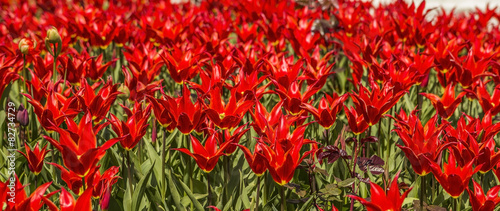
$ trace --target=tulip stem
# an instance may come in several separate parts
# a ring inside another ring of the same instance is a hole
[[[257,176],[257,185],[256,196],[256,200],[255,211],[258,211],[259,207],[260,190],[260,188],[261,176]]]
[[[212,198],[211,189],[210,176],[210,172],[206,172],[207,184],[207,194],[208,192],[207,201],[207,205],[210,206],[212,205]]]
[[[130,195],[132,198],[133,192],[132,177],[131,173],[132,175],[132,171],[131,167],[132,168],[130,160],[130,152],[129,150],[125,151],[127,152],[127,168],[128,172],[127,174],[128,178],[128,182],[129,186]]]
[[[162,183],[164,188],[163,193],[164,195],[166,192],[166,182],[165,178],[166,160],[166,129],[164,129],[163,132],[163,143],[161,155],[162,166],[161,170],[162,168],[161,181]]]
[[[53,47],[53,54],[54,52],[53,57],[53,76],[54,86],[55,86],[57,78],[56,74],[57,72],[56,68],[57,56],[58,56],[56,52],[57,48],[56,50],[56,45],[54,42]]]
[[[425,178],[425,174],[424,176],[420,176],[421,180],[420,189],[420,210],[423,211],[424,209],[425,193],[425,184],[426,186]]]
[[[284,211],[286,206],[286,201],[285,196],[284,192],[285,194],[285,187],[283,186],[281,186],[281,196],[282,202],[281,207],[281,211]]]

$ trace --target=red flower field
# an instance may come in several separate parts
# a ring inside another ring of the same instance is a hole
[[[490,8],[459,12],[439,8],[427,9],[424,5],[397,1],[384,5],[352,0],[310,1],[288,0],[197,1],[175,4],[168,1],[73,1],[51,0],[9,1],[0,2],[0,129],[0,210],[125,210],[350,210],[468,210],[479,211],[498,210],[500,185],[500,59],[500,8]]]

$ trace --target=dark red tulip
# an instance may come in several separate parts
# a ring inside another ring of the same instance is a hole
[[[472,210],[475,211],[487,211],[494,210],[496,206],[500,203],[500,198],[498,194],[500,190],[500,185],[495,186],[489,189],[486,195],[485,195],[483,190],[481,186],[476,181],[472,180],[473,184],[473,187],[474,191],[473,192],[470,188],[466,188],[469,194],[469,198],[472,206]]]
[[[437,97],[439,96],[429,93],[421,93],[421,94],[429,99],[440,116],[445,119],[449,119],[453,114],[455,110],[462,101],[462,98],[465,93],[463,92],[461,93],[457,96],[455,96],[455,90],[454,92],[455,87],[451,82],[446,88],[446,89],[442,97]]]
[[[143,105],[136,102],[132,111],[124,106],[122,106],[125,111],[127,115],[127,120],[123,121],[119,119],[114,115],[112,113],[109,120],[113,130],[117,135],[121,146],[127,151],[131,150],[136,146],[146,133],[147,130],[149,117],[151,113],[151,105],[149,105],[143,109],[142,107]]]
[[[234,94],[236,90],[232,91],[231,96],[227,105],[223,102],[221,90],[217,87],[214,87],[210,93],[210,104],[209,108],[205,110],[207,117],[217,126],[224,130],[227,129],[232,129],[237,126],[240,122],[243,116],[253,104],[255,101],[241,99],[238,101],[236,101],[236,97]]]
[[[50,150],[46,150],[47,146],[47,145],[40,149],[39,144],[37,142],[33,150],[32,151],[29,147],[25,142],[25,147],[26,153],[19,151],[27,160],[29,169],[31,171],[36,175],[40,173],[43,168],[43,162],[46,155]]]
[[[402,207],[404,200],[412,188],[410,188],[402,194],[400,194],[399,186],[397,181],[399,176],[399,171],[392,181],[390,185],[386,191],[381,187],[375,183],[370,182],[370,201],[357,196],[349,195],[347,196],[359,201],[365,206],[368,211],[386,211],[384,210],[398,211],[402,210]]]
[[[186,154],[194,158],[199,168],[208,173],[212,171],[215,167],[215,166],[219,159],[219,157],[225,155],[224,151],[232,142],[226,142],[219,146],[217,143],[216,137],[215,135],[209,136],[206,142],[204,147],[199,140],[194,137],[195,136],[190,135],[191,143],[192,149],[193,147],[193,152],[191,152],[187,149],[183,148],[174,149],[172,150],[177,150]]]
[[[428,159],[430,163],[431,169],[434,175],[437,180],[448,194],[454,198],[458,198],[464,191],[467,187],[470,179],[472,175],[478,172],[480,168],[480,166],[473,167],[474,160],[467,163],[463,166],[457,166],[456,160],[453,152],[448,155],[448,163],[443,163],[443,168],[444,172],[442,171],[440,166],[436,163]]]
[[[342,108],[343,103],[347,97],[347,95],[342,95],[344,96],[339,97],[337,93],[335,93],[331,96],[329,95],[325,95],[325,98],[321,98],[318,109],[307,103],[302,104],[306,110],[312,114],[317,122],[326,129],[330,128],[336,121],[336,117]]]

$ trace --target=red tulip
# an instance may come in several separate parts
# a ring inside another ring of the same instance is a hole
[[[31,171],[36,175],[38,175],[41,171],[43,167],[43,161],[46,155],[50,150],[46,150],[47,146],[47,145],[43,147],[44,148],[40,150],[39,145],[39,143],[37,142],[34,149],[32,151],[26,143],[25,144],[26,153],[19,151],[27,160],[29,169]]]
[[[468,185],[469,181],[473,174],[477,173],[481,166],[477,166],[473,168],[474,159],[463,166],[457,166],[455,158],[454,153],[450,153],[448,157],[448,163],[443,163],[444,172],[442,171],[440,166],[435,162],[428,159],[430,163],[432,171],[434,175],[437,180],[441,185],[446,192],[450,194],[454,198],[458,198],[463,192]]]
[[[235,90],[231,92],[231,96],[227,105],[222,101],[221,96],[221,91],[218,87],[214,87],[210,93],[210,106],[205,112],[207,116],[212,122],[223,130],[227,129],[231,129],[237,126],[240,122],[243,116],[253,104],[253,101],[247,100],[246,101],[242,99],[237,102],[234,94]]]
[[[372,90],[370,92],[366,87],[360,86],[359,93],[351,93],[350,95],[355,105],[357,112],[362,114],[365,120],[369,126],[376,124],[387,111],[392,108],[405,93],[406,92],[401,90],[395,93],[392,86],[388,83],[384,83],[383,87],[381,89],[378,84],[372,81],[371,86]]]
[[[473,180],[472,179],[473,183],[474,190],[473,192],[470,188],[466,188],[469,194],[469,196],[473,211],[487,211],[494,210],[496,206],[500,203],[500,198],[498,194],[500,190],[500,185],[495,186],[488,190],[487,194],[485,197],[482,187],[477,183]]]
[[[352,106],[349,110],[344,104],[344,110],[346,114],[346,116],[348,120],[349,127],[353,133],[357,135],[360,134],[366,130],[369,126],[367,122],[367,121],[364,120],[364,117],[355,110]]]
[[[59,198],[60,200],[60,211],[77,211],[75,210],[82,211],[92,211],[92,189],[90,188],[85,191],[79,196],[77,200],[75,200],[71,194],[64,189],[66,188],[62,188],[61,190],[61,194]],[[59,211],[59,209],[54,205],[50,205],[52,206],[48,206],[51,211]],[[44,196],[44,201],[47,200]]]
[[[96,133],[106,125],[98,125],[93,129],[90,113],[87,113],[81,120],[78,126],[71,119],[67,119],[68,130],[57,128],[56,129],[60,136],[60,140],[59,142],[47,136],[44,136],[52,145],[62,153],[64,164],[68,169],[74,172],[81,177],[87,176],[100,159],[104,156],[106,150],[120,140],[118,139],[113,139],[106,142],[101,146],[97,146],[96,137]]]
[[[27,197],[27,195],[24,189],[24,187],[20,182],[18,177],[16,173],[14,180],[15,178],[15,181],[8,179],[4,182],[0,182],[0,206],[5,207],[5,210],[16,210],[16,207],[20,205]],[[12,194],[8,193],[11,192],[15,194],[14,198]]]
[[[132,111],[124,106],[122,106],[127,114],[127,120],[123,121],[119,120],[115,115],[111,114],[110,121],[113,130],[117,135],[121,145],[124,149],[128,151],[132,149],[136,146],[146,133],[148,125],[148,120],[151,113],[151,105],[149,105],[143,110],[142,105],[136,102]]]
[[[325,98],[321,98],[318,109],[307,103],[304,103],[304,109],[305,109],[312,114],[317,122],[326,129],[330,128],[336,121],[336,117],[342,108],[343,103],[347,97],[347,95],[342,95],[344,96],[339,97],[337,93],[335,93],[331,96],[326,94],[326,101]]]
[[[172,114],[169,109],[171,107],[177,107],[177,105],[176,101],[172,98],[168,96],[166,96],[163,92],[163,98],[159,99],[156,99],[148,95],[146,96],[152,106],[156,120],[160,123],[161,126],[171,132],[176,128],[177,124],[175,117]]]
[[[217,141],[215,135],[209,136],[204,147],[194,136],[190,135],[192,148],[193,148],[192,154],[188,149],[182,148],[177,148],[172,150],[177,150],[186,154],[194,158],[199,167],[205,172],[207,173],[211,172],[214,168],[220,156],[225,156],[224,151],[232,142],[226,142],[219,146],[218,147]]]
[[[370,181],[370,196],[371,202],[358,196],[348,195],[350,197],[361,202],[365,206],[368,211],[381,211],[390,210],[397,211],[401,210],[402,205],[405,198],[412,188],[408,189],[401,196],[399,189],[397,180],[399,176],[399,171],[392,181],[390,186],[386,191],[378,185]]]
[[[191,50],[186,51],[176,47],[174,47],[170,52],[166,52],[160,55],[163,60],[167,66],[167,70],[169,71],[170,75],[175,82],[180,84],[186,81],[190,80],[198,73],[200,68],[197,64],[199,57]]]
[[[457,96],[455,96],[455,92],[454,89],[455,87],[451,82],[447,87],[442,97],[441,98],[436,95],[429,93],[421,93],[421,94],[429,99],[440,116],[445,119],[449,119],[453,114],[458,105],[462,102],[462,98],[465,93],[463,92],[461,93]]]
[[[304,144],[309,142],[303,139],[299,139],[299,140],[293,143],[277,143],[274,145],[274,149],[264,144],[262,145],[269,153],[266,164],[270,174],[275,182],[282,186],[290,182],[294,175],[295,170],[305,157],[313,152],[312,150],[308,151],[301,156],[301,151]],[[287,142],[284,139],[283,142]]]
[[[81,82],[82,89],[80,89],[77,95],[85,104],[89,111],[92,116],[92,120],[93,120],[97,123],[104,119],[107,115],[112,105],[120,92],[117,92],[118,84],[113,84],[111,78],[96,94],[96,84],[94,84],[92,88],[87,82],[86,79],[82,79]]]
[[[52,206],[53,204],[52,202],[46,199],[47,198],[48,198],[57,192],[59,191],[56,191],[52,192],[44,196],[44,195],[46,191],[52,183],[51,181],[40,186],[34,191],[33,191],[29,197],[25,199],[20,203],[15,205],[16,209],[14,210],[32,211],[36,211],[41,210],[44,204],[48,206]]]
[[[24,94],[29,100],[27,101],[34,107],[34,111],[37,116],[38,120],[44,129],[50,132],[57,130],[57,127],[64,122],[64,118],[74,118],[79,112],[79,106],[77,106],[77,102],[76,98],[70,98],[68,99],[62,95],[53,91],[50,91],[47,100],[43,106],[40,102],[32,98],[30,95]]]
[[[290,87],[286,87],[282,86],[279,82],[273,81],[277,88],[275,91],[279,94],[280,98],[284,103],[283,104],[284,108],[288,111],[293,115],[297,115],[303,110],[302,106],[310,100],[308,99],[322,88],[318,84],[322,83],[319,81],[311,85],[308,85],[304,94],[301,94],[300,89],[302,85],[302,82],[292,81]]]
[[[452,143],[445,144],[441,143],[439,139],[440,134],[443,132],[443,128],[448,123],[444,123],[436,127],[438,116],[436,115],[427,122],[425,126],[422,126],[415,109],[408,117],[402,108],[400,114],[395,119],[396,121],[394,130],[402,140],[405,146],[397,145],[405,154],[413,168],[414,171],[419,175],[424,176],[431,172],[430,164],[426,158],[436,162],[440,155],[442,150]]]
[[[261,142],[257,142],[254,149],[254,153],[252,154],[249,149],[244,146],[240,145],[238,145],[240,148],[244,153],[246,159],[252,171],[258,176],[262,176],[265,172],[267,170],[267,166],[266,164],[267,160],[266,158],[270,156],[270,152],[269,152],[267,147],[264,146],[265,144]]]

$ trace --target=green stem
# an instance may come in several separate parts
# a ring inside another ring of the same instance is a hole
[[[287,210],[286,209],[286,204],[285,193],[284,195],[285,191],[285,187],[283,186],[281,186],[281,201],[282,199],[281,207],[281,211]]]
[[[257,176],[257,185],[256,196],[256,200],[255,211],[258,211],[259,207],[260,190],[260,186],[261,176]]]
[[[212,205],[212,200],[211,187],[210,176],[210,172],[208,172],[206,173],[207,181],[207,188],[208,198],[208,202],[207,204],[208,206]]]
[[[53,54],[54,52],[53,59],[53,81],[55,86],[57,78],[56,75],[57,77],[57,72],[56,68],[57,58],[58,56],[56,52],[57,48],[56,50],[56,44],[53,44]]]
[[[426,188],[425,176],[420,176],[421,180],[420,189],[420,210],[422,211],[424,210],[425,194],[425,186]]]
[[[125,151],[127,152],[127,167],[128,172],[127,174],[128,178],[128,182],[130,194],[131,198],[133,194],[133,193],[132,174],[132,168],[130,160],[130,152],[129,150]]]
[[[162,166],[161,170],[162,168],[161,181],[163,185],[164,183],[164,189],[161,191],[163,191],[163,195],[165,194],[167,190],[166,189],[165,169],[166,169],[166,129],[164,129],[163,132],[163,143],[161,155]]]

